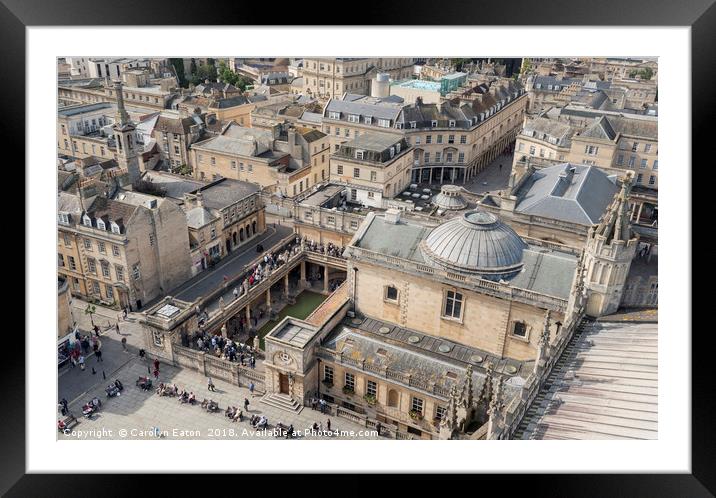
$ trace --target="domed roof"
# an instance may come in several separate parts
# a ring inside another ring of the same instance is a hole
[[[494,280],[507,279],[516,275],[522,268],[523,250],[529,247],[513,229],[503,223],[493,214],[483,211],[469,211],[440,225],[431,231],[421,244],[421,248],[425,257],[436,265],[452,271],[478,274],[483,278]]]
[[[433,203],[441,209],[456,210],[463,209],[468,205],[460,194],[461,190],[461,187],[454,185],[443,185],[440,193],[433,198]]]

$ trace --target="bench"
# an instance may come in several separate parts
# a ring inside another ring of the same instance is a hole
[[[66,416],[62,421],[65,425],[65,430],[64,428],[63,432],[67,433],[72,430],[72,428],[79,424],[79,420],[73,415],[69,414],[71,415]]]
[[[286,425],[280,422],[279,422],[274,426],[277,430],[276,438],[277,437],[285,437],[287,434],[290,427],[289,425]],[[295,434],[295,430],[294,428],[294,432]]]

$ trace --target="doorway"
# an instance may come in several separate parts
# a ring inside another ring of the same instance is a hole
[[[279,392],[282,394],[289,394],[289,383],[287,374],[279,373]]]

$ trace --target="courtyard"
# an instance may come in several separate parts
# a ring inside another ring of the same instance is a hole
[[[295,439],[379,439],[375,431],[347,420],[304,407],[299,413],[291,412],[262,403],[260,394],[252,395],[249,390],[217,379],[212,379],[216,387],[215,393],[207,391],[207,378],[194,371],[161,364],[159,378],[150,391],[144,391],[135,385],[137,378],[147,375],[149,361],[135,356],[103,383],[98,384],[70,402],[69,411],[78,418],[79,422],[69,434],[58,433],[58,439],[193,439],[197,440],[224,439],[274,439],[278,437],[276,427],[278,423],[288,426],[292,424],[297,433]],[[196,393],[196,405],[181,404],[176,397],[159,396],[154,389],[160,382],[175,384],[181,389]],[[243,410],[244,399],[248,399],[250,403],[242,421],[232,422],[223,414],[228,406],[236,406]],[[89,419],[82,416],[82,405],[95,396],[102,401],[101,410]],[[108,398],[103,387],[118,378],[125,387],[118,397]],[[268,427],[264,431],[253,429],[248,420],[252,415],[265,416],[268,420]],[[210,414],[198,405],[205,397],[217,401],[220,411]],[[310,429],[314,423],[320,423],[324,431],[319,433]],[[326,431],[327,421],[330,417],[331,431]]]

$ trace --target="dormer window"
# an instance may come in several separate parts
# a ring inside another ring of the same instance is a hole
[[[433,128],[438,126],[438,121],[436,120],[432,120],[431,125]]]
[[[395,143],[396,153],[399,153],[401,149],[401,146],[400,142],[396,144]]]
[[[352,114],[348,116],[348,121],[350,122],[359,123],[360,121],[360,116],[358,115]]]
[[[364,123],[367,124],[372,124],[372,117],[370,116],[365,116],[364,119]]]
[[[391,158],[394,157],[395,153],[395,148],[396,147],[392,146],[390,148],[390,156]]]
[[[120,228],[118,224],[114,222],[111,222],[111,229],[112,233],[119,234],[120,234]]]
[[[58,219],[60,223],[65,224],[69,224],[69,217],[68,213],[59,213],[58,215]]]
[[[361,160],[365,159],[364,158],[364,151],[360,150],[356,150],[358,151],[355,151],[355,155],[356,159]]]
[[[329,118],[334,119],[340,119],[340,112],[331,111],[330,113],[329,111]]]
[[[410,127],[411,129],[415,129],[416,127],[416,123],[415,121],[411,121],[410,123]]]
[[[390,119],[380,119],[378,120],[378,124],[380,127],[384,127],[386,128],[390,127],[390,123],[391,123]]]
[[[102,230],[106,230],[106,227],[104,222],[102,219],[98,219],[97,222],[97,228]]]
[[[88,227],[92,227],[92,221],[90,217],[86,214],[83,217],[83,225]]]
[[[455,127],[455,120],[450,120],[449,123],[449,127]]]

